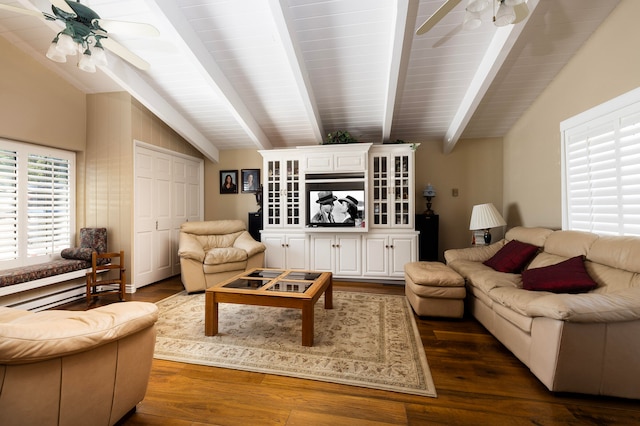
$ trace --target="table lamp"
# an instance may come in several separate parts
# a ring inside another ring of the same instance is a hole
[[[423,196],[426,198],[427,202],[427,210],[423,213],[427,216],[433,216],[434,212],[431,208],[432,205],[431,200],[436,196],[436,192],[430,182],[425,188],[423,192]]]
[[[490,244],[491,240],[490,228],[502,226],[506,226],[506,222],[492,203],[487,203],[485,204],[475,205],[472,210],[469,230],[484,230],[484,238],[485,244]]]

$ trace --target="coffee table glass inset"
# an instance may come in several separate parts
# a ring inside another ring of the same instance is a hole
[[[214,285],[205,291],[205,335],[212,336],[218,334],[218,303],[230,303],[302,309],[302,346],[312,346],[314,337],[314,306],[319,297],[324,293],[325,297],[325,309],[332,309],[332,272],[326,272],[290,270],[279,269],[254,268]]]

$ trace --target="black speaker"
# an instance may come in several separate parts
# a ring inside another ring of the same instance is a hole
[[[260,232],[263,228],[263,224],[262,211],[256,212],[248,212],[248,230],[252,237],[257,241],[261,241],[261,236]]]
[[[439,215],[433,215],[417,214],[415,217],[415,229],[420,231],[419,240],[419,261],[438,261],[438,245],[439,223]]]

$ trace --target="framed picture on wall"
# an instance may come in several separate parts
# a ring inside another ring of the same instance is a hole
[[[256,193],[260,187],[260,169],[241,169],[242,185],[242,193]]]
[[[220,194],[238,194],[238,170],[220,170]]]

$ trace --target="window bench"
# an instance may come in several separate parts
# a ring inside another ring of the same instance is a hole
[[[22,309],[34,309],[38,310],[51,304],[56,304],[58,298],[63,301],[70,296],[56,296],[41,298],[52,291],[43,291],[38,289],[83,278],[91,269],[91,263],[83,260],[61,259],[39,264],[8,269],[0,271],[0,305],[23,305]],[[71,291],[76,298],[84,295],[84,284],[79,286],[76,284]],[[59,288],[53,292],[60,292]],[[34,303],[33,300],[41,300]]]
[[[42,279],[60,275],[65,275],[72,272],[76,272],[72,278],[84,276],[87,268],[91,268],[91,263],[83,260],[62,259],[44,263],[40,263],[36,265],[22,266],[18,268],[6,269],[0,272],[0,289],[22,283],[26,282],[37,281]],[[70,278],[64,277],[57,277],[53,282],[64,281]]]

